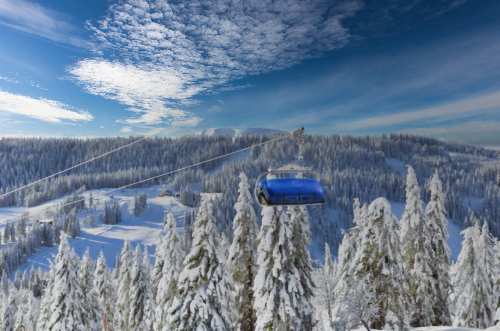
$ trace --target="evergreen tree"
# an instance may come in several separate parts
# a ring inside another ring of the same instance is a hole
[[[334,328],[333,319],[334,317],[333,312],[335,300],[334,291],[338,281],[337,274],[337,264],[332,262],[329,245],[325,243],[325,262],[322,268],[316,269],[313,274],[314,282],[316,286],[314,292],[313,303],[318,321],[316,327],[318,331],[331,330]]]
[[[420,199],[420,190],[415,173],[412,167],[408,165],[408,170],[406,194],[406,203],[401,222],[401,237],[402,259],[403,261],[411,314],[410,319],[412,326],[430,326],[435,318],[433,309],[436,301],[436,281],[433,277],[433,268],[431,264],[435,255],[432,250],[428,226],[427,219],[422,207],[423,202]]]
[[[28,291],[22,291],[20,294],[19,300],[17,303],[17,311],[15,317],[15,321],[14,325],[13,330],[26,330],[28,327],[28,316],[29,318],[28,312],[30,307],[29,306],[31,302],[29,299],[23,297],[26,295],[31,297],[31,293]]]
[[[151,277],[151,273],[152,269],[151,267],[150,258],[147,246],[145,244],[143,252],[143,262],[142,262],[146,280],[147,290],[147,295],[145,311],[145,316],[147,329],[152,331],[154,322],[155,317],[154,317],[156,306],[156,301],[152,298],[152,294],[151,285],[152,284]]]
[[[426,213],[432,253],[430,256],[431,260],[432,275],[435,280],[435,289],[436,297],[432,308],[435,317],[432,325],[451,325],[451,320],[449,306],[449,297],[451,289],[451,280],[449,275],[450,257],[451,252],[446,241],[449,236],[447,228],[448,223],[446,217],[446,213],[444,197],[442,190],[442,183],[436,171],[431,181],[430,186],[431,195],[430,200],[426,208]]]
[[[454,289],[456,294],[455,305],[455,317],[453,321],[453,326],[473,328],[480,328],[478,317],[484,313],[477,308],[482,306],[480,302],[478,306],[478,291],[479,287],[477,283],[482,283],[482,277],[480,277],[480,265],[478,259],[477,244],[479,240],[480,232],[479,227],[476,220],[475,225],[460,232],[464,237],[462,244],[462,249],[459,255],[457,263],[457,274],[454,280]]]
[[[130,284],[130,297],[129,308],[130,310],[128,326],[128,330],[138,331],[143,330],[148,330],[146,316],[145,312],[148,298],[148,281],[143,262],[143,255],[138,244],[134,253],[132,270]]]
[[[237,202],[234,207],[236,211],[236,215],[233,221],[233,241],[229,250],[227,262],[229,271],[235,285],[236,291],[236,308],[237,314],[234,324],[235,330],[246,331],[254,330],[255,318],[253,308],[253,283],[256,273],[256,263],[254,253],[257,249],[257,243],[256,239],[258,231],[257,220],[256,214],[252,204],[252,198],[249,189],[248,179],[242,171],[239,176],[240,180],[239,187],[239,194]]]
[[[16,296],[16,295],[15,291],[11,291],[8,295],[6,301],[5,301],[2,313],[2,330],[7,331],[15,331],[14,327],[15,321]]]
[[[118,289],[115,310],[113,318],[114,328],[115,330],[126,331],[130,330],[129,327],[130,303],[130,291],[132,260],[132,252],[129,239],[124,242],[124,246],[120,255],[120,262],[119,273],[117,281]]]
[[[150,285],[152,298],[156,303],[156,297],[158,293],[158,288],[160,280],[163,274],[162,272],[165,261],[165,254],[169,243],[165,241],[165,236],[168,231],[168,224],[171,216],[172,220],[174,217],[170,211],[165,214],[164,221],[164,227],[160,236],[157,243],[155,251],[155,262],[151,272],[151,278]],[[174,222],[175,225],[175,219]]]
[[[105,257],[103,252],[101,251],[99,255],[94,273],[94,288],[97,292],[98,297],[99,301],[99,310],[103,317],[103,328],[105,322],[107,325],[107,331],[114,331],[113,324],[113,309],[115,301],[113,288],[106,263]]]
[[[79,275],[83,302],[83,311],[84,315],[83,318],[87,323],[89,330],[99,330],[102,323],[102,314],[98,300],[98,292],[94,288],[94,271],[93,262],[89,254],[89,249],[88,247],[82,258],[80,265]]]
[[[193,233],[193,229],[194,217],[192,213],[188,210],[185,214],[183,227],[184,237],[184,248],[186,252],[190,251],[192,245]]]
[[[161,256],[163,260],[160,279],[157,282],[152,280],[152,283],[157,283],[158,289],[156,299],[155,320],[153,326],[153,330],[168,330],[168,311],[177,290],[178,279],[183,267],[184,254],[182,250],[182,242],[177,230],[176,223],[172,213],[168,213],[167,222],[164,228],[164,236],[161,240],[161,245],[157,246],[157,256]],[[155,260],[155,268],[157,267]]]
[[[480,271],[481,281],[478,285],[478,302],[481,306],[482,315],[478,316],[479,320],[479,324],[481,328],[486,328],[493,325],[493,318],[496,311],[498,299],[498,290],[496,286],[495,278],[497,277],[497,269],[495,263],[495,254],[494,250],[495,246],[495,240],[490,233],[487,220],[484,221],[480,237],[479,237],[477,250],[478,254],[478,263],[480,267]]]
[[[310,331],[316,322],[313,308],[311,302],[314,292],[314,284],[312,280],[312,263],[308,247],[311,243],[311,236],[309,218],[307,213],[307,209],[303,206],[295,206],[291,208],[291,218],[292,242],[294,249],[294,263],[296,268],[299,273],[299,279],[303,294],[299,296],[299,300],[296,304],[296,309],[298,313],[298,317],[302,322],[302,328]]]
[[[46,285],[44,290],[39,312],[37,323],[38,330],[45,330],[49,327],[49,323],[51,315],[51,309],[50,309],[53,291],[54,287],[55,275],[55,267],[52,263],[49,271],[46,275]]]
[[[194,226],[193,239],[193,245],[189,254],[184,259],[184,268],[179,277],[178,292],[169,311],[170,316],[169,321],[170,327],[176,330],[231,330],[231,305],[227,302],[232,298],[229,278],[226,274],[225,261],[221,261],[218,249],[220,238],[215,226],[215,220],[213,216],[213,208],[210,194],[203,194]]]
[[[26,322],[26,327],[25,331],[37,331],[37,322],[39,314],[40,305],[39,304],[39,300],[34,297],[34,296],[30,294],[28,300],[28,308]]]
[[[78,259],[75,253],[70,249],[67,236],[62,232],[58,253],[54,266],[54,286],[51,297],[50,314],[50,319],[43,330],[52,331],[79,330],[86,331],[88,321],[83,319],[84,313],[84,309],[83,295],[81,291],[81,287],[80,280],[78,276]]]
[[[310,314],[310,311],[304,311],[301,297],[306,295],[301,282],[300,273],[295,264],[295,249],[293,245],[293,237],[289,219],[281,207],[264,207],[262,211],[262,226],[258,237],[259,243],[257,252],[258,256],[257,262],[258,270],[254,283],[254,308],[256,315],[256,330],[305,330],[308,325],[303,325],[300,316],[305,313]]]
[[[368,208],[365,222],[366,225],[360,233],[360,245],[348,270],[343,273],[340,282],[335,291],[337,298],[347,298],[352,291],[356,293],[374,294],[366,295],[364,304],[376,308],[376,312],[370,322],[370,327],[378,329],[407,330],[408,326],[405,310],[406,306],[401,289],[403,278],[401,263],[399,235],[399,223],[392,213],[390,205],[385,198],[378,198],[372,202]],[[349,305],[341,300],[340,305],[336,305],[337,316],[349,314]],[[356,289],[351,288],[356,285]],[[338,291],[343,288],[343,292]]]

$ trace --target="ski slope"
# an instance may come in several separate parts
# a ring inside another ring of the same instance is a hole
[[[74,239],[69,239],[70,245],[81,258],[88,246],[92,258],[96,260],[101,250],[104,252],[108,266],[113,268],[116,256],[121,250],[125,240],[129,239],[134,247],[138,244],[147,246],[148,251],[153,260],[155,246],[163,228],[163,220],[166,212],[171,211],[175,218],[180,233],[182,233],[183,220],[186,210],[191,209],[183,205],[174,197],[157,197],[164,188],[174,191],[172,186],[153,186],[148,188],[134,189],[126,189],[112,193],[113,197],[118,200],[123,219],[121,223],[113,225],[99,224],[99,218],[103,213],[103,202],[110,198],[105,193],[111,190],[106,189],[87,191],[82,194],[86,199],[87,204],[91,191],[96,210],[85,210],[78,213],[78,218],[85,218],[89,215],[93,214],[97,223],[93,228],[81,228],[81,236]],[[36,268],[40,267],[44,270],[49,270],[50,266],[49,261],[57,254],[58,246],[44,247],[40,249],[33,255],[29,257],[27,262],[19,267],[19,271],[29,270],[32,266]],[[32,216],[41,212],[48,207],[52,207],[64,201],[65,197],[32,208],[18,207],[0,208],[0,229],[3,228],[6,220],[18,217],[25,211],[29,211]],[[146,209],[137,217],[133,216],[134,196],[138,193],[147,193],[148,201]]]

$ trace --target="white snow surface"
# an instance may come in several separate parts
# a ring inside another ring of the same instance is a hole
[[[404,162],[396,158],[387,158],[386,156],[386,164],[390,167],[395,171],[399,172],[401,175],[402,176],[406,177],[408,173],[407,169]]]
[[[129,239],[134,246],[138,244],[147,245],[149,254],[153,258],[156,242],[163,227],[163,219],[166,211],[171,210],[177,222],[179,232],[182,236],[182,228],[185,211],[189,209],[181,204],[173,197],[157,197],[164,188],[175,191],[173,187],[157,185],[147,188],[127,189],[111,193],[118,200],[121,208],[123,219],[122,223],[113,225],[98,224],[98,219],[102,212],[102,205],[94,213],[97,225],[92,228],[82,228],[81,237],[69,240],[71,246],[81,258],[87,247],[89,247],[91,257],[96,260],[102,249],[109,267],[114,265],[116,255],[120,252],[125,239]],[[6,221],[19,217],[25,211],[29,211],[31,215],[40,213],[46,208],[63,202],[67,197],[63,197],[35,207],[12,207],[0,208],[0,234]],[[25,269],[30,270],[32,265],[36,268],[41,267],[45,270],[49,270],[49,262],[57,252],[57,246],[49,248],[41,248],[32,256],[28,258],[28,262],[18,268],[22,273]],[[460,233],[460,229],[449,220],[448,227],[449,236],[448,243],[451,250],[451,260],[456,261],[460,252],[463,237]],[[133,217],[133,200],[136,193],[146,193],[148,197],[148,204],[146,210],[138,217]],[[95,204],[102,203],[103,199],[109,199],[109,196],[103,194],[112,189],[103,189],[99,190],[91,190]],[[390,201],[392,211],[400,221],[405,207],[404,203]],[[313,242],[311,255],[315,259],[323,260],[323,249],[316,251],[317,246],[323,248],[323,245],[316,245]],[[91,212],[83,211],[78,214],[79,218],[84,218]],[[191,190],[200,191],[199,185],[191,185]],[[88,201],[90,190],[82,193]],[[3,249],[10,244],[2,244]],[[40,214],[39,219],[46,218]],[[335,209],[331,215],[335,214]]]
[[[113,225],[101,224],[98,219],[103,212],[102,202],[110,197],[103,194],[111,189],[92,190],[94,204],[99,204],[96,211],[82,211],[77,214],[80,219],[85,218],[90,214],[95,215],[96,225],[92,228],[82,228],[80,237],[74,239],[69,238],[70,245],[81,258],[88,246],[91,257],[96,261],[102,249],[109,267],[114,266],[116,256],[121,250],[126,239],[130,240],[133,247],[138,244],[147,246],[150,257],[154,258],[155,246],[162,230],[165,212],[170,210],[174,216],[179,232],[182,233],[184,214],[190,208],[183,205],[173,197],[157,197],[164,188],[175,191],[173,187],[159,185],[147,188],[129,189],[114,192],[111,194],[119,203],[123,219],[121,223]],[[49,270],[49,262],[57,253],[58,245],[49,248],[45,247],[40,248],[35,254],[29,257],[27,262],[17,269],[22,273],[25,269],[29,271],[32,265],[36,268],[40,267],[44,270]],[[27,211],[32,215],[39,213],[47,207],[64,201],[66,196],[32,208],[16,207],[0,208],[0,229],[3,228],[6,220],[13,219],[20,216],[22,212]],[[139,193],[146,193],[148,198],[146,210],[137,217],[133,217],[134,196]],[[81,194],[86,198],[86,205],[91,191],[86,191]],[[38,215],[40,219],[45,217]]]
[[[195,133],[195,136],[200,137],[205,137],[220,136],[224,135],[226,136],[230,136],[234,138],[245,135],[258,135],[273,134],[277,134],[288,133],[285,131],[277,130],[273,129],[261,128],[213,128]]]
[[[410,330],[415,331],[470,331],[481,330],[496,331],[500,331],[500,326],[496,326],[490,327],[486,329],[480,329],[466,328],[447,326],[428,326],[426,327],[410,328]],[[352,331],[365,331],[367,330],[363,327],[359,327],[359,328],[352,329]],[[371,329],[371,331],[380,331],[376,329],[375,329]]]

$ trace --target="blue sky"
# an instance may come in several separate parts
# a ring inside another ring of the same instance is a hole
[[[344,1],[266,0],[240,1],[229,0],[181,1],[55,1],[0,0],[0,136],[82,137],[148,134],[166,128],[164,135],[177,136],[214,127],[261,127],[289,130],[302,126],[317,134],[338,133],[360,135],[398,132],[430,136],[446,141],[485,145],[500,145],[500,7],[499,1],[471,0]]]

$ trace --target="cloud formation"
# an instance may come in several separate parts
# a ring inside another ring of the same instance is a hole
[[[351,38],[349,31],[342,24],[342,20],[355,14],[362,6],[361,1],[353,0],[335,4],[328,0],[310,1],[288,0],[229,1],[211,0],[201,3],[195,0],[181,2],[129,0],[111,6],[107,16],[95,26],[90,26],[103,50],[111,51],[119,60],[111,61],[101,58],[83,60],[68,69],[74,80],[90,93],[113,99],[131,107],[131,112],[144,113],[140,117],[126,120],[128,124],[150,124],[168,120],[179,124],[196,122],[193,115],[175,108],[174,105],[185,105],[193,102],[193,97],[201,93],[211,93],[247,87],[233,86],[227,82],[243,77],[287,68],[305,59],[321,56],[324,52],[345,46]]]
[[[29,97],[5,92],[0,90],[0,111],[4,111],[18,115],[22,115],[48,122],[68,124],[71,123],[64,123],[60,120],[83,121],[90,121],[94,118],[90,113],[81,110],[77,111],[71,110],[71,107],[60,102],[44,99],[36,99]]]
[[[22,32],[41,37],[57,42],[82,48],[90,48],[91,44],[85,41],[77,35],[75,27],[69,23],[70,19],[54,11],[45,8],[38,4],[22,0],[0,0],[0,24]]]
[[[470,121],[470,122],[453,125],[440,126],[428,128],[418,128],[406,129],[399,131],[402,133],[434,137],[444,141],[472,144],[497,144],[500,140],[500,121]]]
[[[500,92],[497,92],[469,99],[454,102],[439,106],[410,111],[401,112],[389,115],[372,117],[341,124],[337,125],[332,129],[344,132],[355,131],[359,131],[374,128],[388,127],[403,124],[416,124],[433,123],[453,120],[475,116],[482,115],[493,112],[497,112],[500,108]]]

